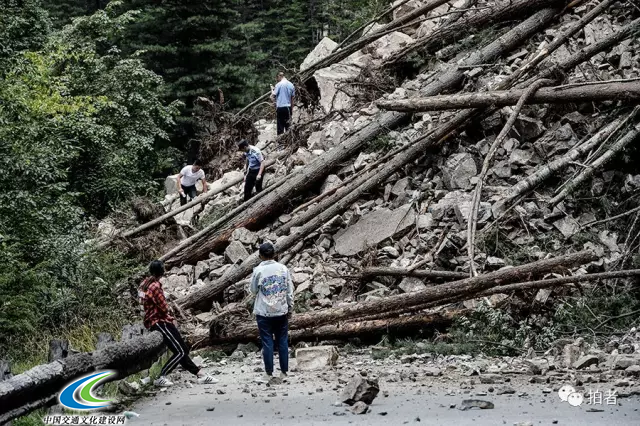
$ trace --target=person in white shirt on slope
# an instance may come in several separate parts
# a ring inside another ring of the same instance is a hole
[[[202,180],[203,186],[203,193],[207,193],[207,184],[204,172],[201,167],[201,163],[199,160],[195,160],[192,165],[184,167],[178,175],[177,185],[180,196],[180,201],[181,205],[187,204],[187,195],[191,201],[197,197],[196,183],[198,180]]]

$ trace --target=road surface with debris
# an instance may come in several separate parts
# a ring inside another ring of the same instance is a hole
[[[285,383],[271,386],[255,383],[261,366],[260,354],[256,353],[239,362],[209,363],[207,370],[216,374],[220,381],[217,385],[196,385],[187,373],[174,373],[175,386],[138,401],[132,409],[141,415],[129,424],[169,426],[222,424],[243,425],[351,424],[374,425],[428,424],[433,425],[552,425],[640,425],[640,389],[637,382],[631,381],[624,387],[616,387],[613,382],[593,382],[600,372],[595,367],[583,374],[558,371],[533,375],[525,371],[516,360],[479,360],[469,357],[446,357],[447,361],[427,362],[423,358],[374,360],[367,354],[351,355],[340,358],[337,366],[320,371],[298,371]],[[366,414],[353,414],[348,405],[340,403],[340,394],[346,383],[357,373],[378,379],[380,391]],[[576,386],[585,396],[583,404],[575,406],[561,400],[558,390],[567,385]],[[461,410],[464,401],[469,399],[492,402],[494,408]],[[478,371],[496,370],[503,369],[498,375]],[[591,405],[587,395],[590,389],[594,399]]]

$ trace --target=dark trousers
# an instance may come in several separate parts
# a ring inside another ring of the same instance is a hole
[[[184,192],[185,196],[180,195],[180,204],[184,206],[187,202],[187,197],[189,197],[190,201],[196,198],[197,196],[197,190],[195,185],[191,186],[187,186],[181,185],[181,187]]]
[[[257,179],[258,174],[260,169],[250,169],[247,174],[245,179],[244,194],[244,201],[248,200],[252,197],[252,193],[254,186],[256,189],[256,193],[262,192],[262,187],[264,176],[261,177],[261,179]]]
[[[163,336],[164,343],[168,346],[173,355],[162,368],[161,375],[165,376],[171,373],[175,368],[179,364],[186,370],[196,375],[201,370],[191,359],[189,356],[189,349],[175,325],[170,323],[162,322],[154,324],[151,328],[152,331],[159,331]]]
[[[282,134],[289,129],[291,123],[292,113],[292,107],[279,107],[276,109],[277,123],[277,133],[278,135]]]
[[[256,316],[260,336],[262,344],[263,359],[265,367],[265,372],[270,375],[273,373],[274,368],[273,364],[274,344],[274,337],[279,356],[280,370],[285,373],[288,372],[288,318],[286,314],[282,316],[272,317]]]

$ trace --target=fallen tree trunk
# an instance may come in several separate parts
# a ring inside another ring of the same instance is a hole
[[[115,343],[95,352],[75,354],[48,364],[40,365],[0,383],[0,424],[4,423],[37,409],[54,403],[58,394],[67,383],[83,375],[98,370],[112,369],[118,371],[118,379],[149,367],[159,356],[163,348],[162,335],[156,331],[136,339]]]
[[[617,141],[605,152],[592,163],[583,169],[577,177],[568,182],[564,188],[552,199],[548,202],[551,206],[555,206],[566,198],[570,194],[581,184],[591,177],[597,169],[605,164],[612,159],[623,150],[626,146],[635,141],[640,137],[640,124],[636,124],[633,128]]]
[[[413,315],[394,318],[357,321],[352,321],[341,324],[330,325],[304,330],[295,330],[290,333],[290,338],[292,342],[300,341],[319,340],[340,339],[364,336],[369,335],[375,335],[391,333],[396,333],[404,331],[415,331],[419,329],[432,328],[439,326],[445,327],[450,325],[456,317],[465,313],[460,310],[455,310],[438,313],[424,313]]]
[[[306,223],[293,234],[286,237],[276,243],[276,250],[280,253],[291,247],[315,229],[348,207],[366,191],[377,186],[405,164],[422,156],[427,148],[468,122],[474,115],[474,111],[464,111],[432,133],[428,139],[418,141],[396,156],[383,166],[380,171],[361,185],[357,186],[351,185],[333,197],[327,198],[304,213]],[[528,19],[482,49],[472,54],[465,63],[478,64],[495,58],[513,49],[544,27],[555,17],[557,11],[553,9],[546,9],[538,12]],[[228,275],[209,286],[199,289],[177,300],[178,304],[185,308],[208,305],[212,299],[222,292],[226,287],[250,274],[259,261],[258,253],[254,253]],[[461,83],[465,75],[456,68],[447,72],[438,80],[426,87],[425,91],[442,91]],[[387,113],[370,125],[365,127],[365,130],[373,126],[381,132],[387,114],[400,114],[398,113]],[[340,146],[326,153],[336,156],[344,152]],[[195,247],[199,256],[207,257],[208,251]],[[202,245],[210,248],[219,238]],[[358,142],[351,139],[358,135],[357,133],[346,141],[351,141],[350,146]],[[305,185],[297,179],[292,179],[291,183]],[[224,235],[230,234],[233,229],[227,227]],[[284,183],[281,188],[290,188],[289,183]],[[192,256],[178,258],[186,260],[194,258]],[[266,209],[270,208],[260,203]],[[265,212],[256,212],[257,215]]]
[[[379,314],[387,312],[399,312],[410,307],[452,298],[463,299],[490,288],[520,281],[534,275],[542,275],[552,271],[565,270],[572,266],[584,264],[597,259],[596,255],[590,251],[580,252],[543,260],[511,268],[505,269],[479,276],[432,287],[422,291],[392,296],[381,299],[297,315],[293,317],[289,325],[292,330],[318,326],[334,322],[375,314]],[[246,325],[233,324],[233,334],[240,336],[250,332],[254,325]],[[218,327],[211,327],[211,341],[225,337],[216,335],[219,331]]]
[[[358,274],[348,276],[348,278],[355,279],[364,279],[377,276],[387,276],[404,277],[406,276],[433,279],[461,279],[466,278],[468,274],[460,272],[429,270],[411,270],[407,268],[377,267],[368,267],[370,268],[365,268]]]
[[[436,30],[416,40],[401,50],[393,54],[382,63],[381,67],[386,67],[394,65],[404,60],[410,54],[419,50],[429,53],[453,42],[472,31],[510,19],[517,19],[532,10],[539,10],[546,7],[563,7],[568,1],[520,0],[498,0],[493,4],[470,16],[461,18],[453,24]]]
[[[618,118],[600,129],[598,132],[585,142],[572,149],[562,156],[547,164],[540,168],[530,175],[525,178],[509,189],[505,199],[498,201],[499,205],[495,210],[502,211],[516,199],[524,195],[558,172],[564,169],[584,155],[603,143],[621,123],[622,119]]]
[[[360,317],[356,320],[350,320],[342,324],[317,327],[307,330],[297,330],[300,324],[296,320],[298,315],[293,316],[289,326],[292,331],[291,336],[299,336],[299,340],[315,337],[330,338],[329,333],[344,328],[350,330],[352,334],[347,333],[331,336],[335,338],[352,337],[358,331],[353,324],[369,324],[373,327],[373,323],[383,327],[384,321],[393,321],[398,320],[398,324],[405,324],[409,329],[411,323],[400,321],[404,318],[412,318],[412,316],[397,317],[400,315],[412,313],[452,303],[461,302],[470,298],[479,298],[486,297],[496,294],[509,293],[518,291],[535,290],[583,282],[591,282],[600,280],[621,278],[640,277],[640,269],[590,274],[570,276],[509,284],[490,288],[476,293],[464,298],[457,297],[451,297],[419,305],[402,307],[397,310]],[[234,323],[227,334],[223,333],[224,326],[220,323],[213,324],[210,339],[203,335],[189,337],[191,341],[196,341],[202,346],[224,343],[237,343],[250,341],[258,339],[257,328],[254,321],[246,321],[240,324]],[[464,314],[464,311],[453,311],[451,318]],[[325,310],[302,315],[311,315],[327,311]],[[432,313],[422,313],[426,316],[437,315]],[[447,312],[443,315],[448,318],[451,313]],[[447,286],[441,285],[434,288]],[[335,310],[340,308],[331,308]]]
[[[516,89],[508,91],[481,92],[466,94],[459,94],[400,100],[377,101],[376,105],[380,108],[386,110],[410,112],[489,107],[499,107],[515,105],[527,89]],[[526,100],[525,104],[562,103],[592,102],[614,100],[632,101],[640,99],[640,81],[636,80],[604,83],[586,86],[560,86],[540,89],[536,93]]]

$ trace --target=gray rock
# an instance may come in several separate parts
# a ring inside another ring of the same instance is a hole
[[[322,194],[337,188],[342,184],[342,180],[336,175],[329,175],[325,180],[320,189],[321,194]]]
[[[458,189],[472,189],[471,179],[477,175],[477,168],[472,155],[467,153],[458,153],[460,154],[455,154],[448,158],[442,168],[443,181],[446,187],[451,190]]]
[[[140,391],[140,385],[136,382],[128,382],[125,380],[121,380],[118,385],[118,388],[124,395],[131,396],[138,394]]]
[[[306,273],[296,272],[291,275],[293,283],[296,284],[300,284],[310,279],[310,275]]]
[[[433,217],[431,213],[426,213],[418,216],[418,221],[417,225],[418,229],[422,231],[425,230],[430,230],[433,226]]]
[[[453,191],[451,192],[447,192],[444,197],[435,204],[429,207],[433,220],[440,220],[455,212],[455,206],[464,203],[468,203],[470,206],[472,199],[472,195],[469,193],[461,191]]]
[[[208,323],[213,319],[214,315],[212,312],[205,312],[195,316],[196,319],[200,322],[204,323]]]
[[[378,381],[373,379],[362,377],[359,373],[347,383],[341,394],[340,399],[343,403],[345,403],[351,406],[358,402],[362,402],[366,404],[370,405],[376,397],[380,391]]]
[[[313,286],[312,291],[319,299],[327,297],[331,295],[331,290],[329,285],[328,282],[324,281],[319,281]]]
[[[404,231],[415,223],[415,213],[409,204],[394,210],[382,209],[366,214],[357,222],[349,227],[343,232],[334,236],[335,244],[335,249],[338,254],[344,256],[352,256],[363,251],[369,246],[374,246],[383,241],[395,235]]]
[[[225,250],[225,257],[230,263],[235,264],[238,262],[244,261],[249,255],[243,244],[238,241],[232,241],[229,245]]]
[[[195,278],[196,280],[204,278],[209,274],[210,270],[210,266],[208,262],[206,261],[198,261],[195,267]]]
[[[323,369],[327,367],[331,367],[337,365],[338,353],[335,346],[317,346],[315,347],[297,349],[295,352],[295,356],[298,370],[303,371],[310,371]]]
[[[244,228],[238,228],[233,231],[231,239],[233,241],[238,241],[243,244],[250,245],[256,244],[258,241],[258,237],[254,232],[250,231],[243,227]]]
[[[170,275],[164,277],[160,280],[162,284],[164,289],[168,291],[173,291],[180,288],[188,288],[191,283],[186,275]]]
[[[495,384],[504,383],[504,380],[502,376],[498,374],[482,374],[478,377],[481,384]]]
[[[553,223],[554,227],[560,231],[562,235],[566,238],[568,238],[575,234],[579,230],[580,226],[575,219],[569,216],[566,216],[554,222]]]
[[[482,409],[493,409],[494,405],[492,402],[483,400],[471,399],[463,400],[459,408],[460,410],[464,411],[475,408]]]
[[[357,401],[350,409],[352,413],[360,415],[361,414],[365,414],[369,411],[369,406],[365,403],[361,401]]]
[[[614,369],[619,370],[625,370],[630,367],[636,365],[640,365],[640,356],[636,355],[612,355],[609,360],[609,366]]]
[[[637,377],[640,376],[640,365],[631,365],[625,369],[625,374],[629,376],[633,376]]]
[[[246,354],[250,354],[258,352],[259,348],[258,347],[255,343],[249,342],[251,343],[243,344],[238,344],[237,348],[236,349],[241,351],[245,353]]]
[[[244,352],[238,349],[237,349],[229,356],[229,360],[236,361],[243,361],[246,356]]]
[[[539,138],[534,143],[534,149],[541,158],[548,159],[555,155],[563,153],[567,151],[576,144],[577,138],[570,124],[567,123],[559,127],[555,127],[547,131]]]
[[[405,192],[409,185],[409,179],[410,178],[406,177],[397,181],[393,186],[390,191],[390,193],[397,197],[405,194]]]
[[[338,44],[329,38],[325,36],[316,46],[306,57],[300,66],[300,71],[304,71],[310,67],[314,64],[328,56],[334,51]]]
[[[502,386],[496,390],[496,395],[513,394],[517,393],[516,392],[512,387],[508,386]]]
[[[520,114],[510,134],[513,137],[526,141],[534,140],[544,133],[545,129],[546,130],[541,120],[528,117]]]
[[[563,366],[567,368],[571,368],[577,361],[580,355],[580,347],[574,344],[570,344],[564,346],[562,357]]]
[[[516,149],[512,151],[512,152],[509,158],[510,163],[515,165],[522,166],[529,164],[533,156],[533,152],[529,150]]]
[[[421,279],[416,277],[405,277],[398,286],[404,293],[408,293],[426,290],[427,286],[423,283]]]
[[[385,246],[380,250],[382,254],[384,254],[390,257],[391,258],[398,258],[400,255],[399,251],[395,248],[391,246]]]
[[[580,358],[573,364],[573,368],[578,369],[582,369],[590,367],[592,365],[597,365],[599,361],[599,359],[597,355],[585,355]]]

